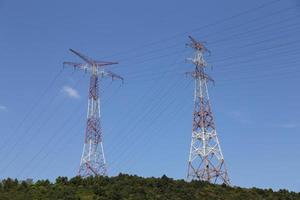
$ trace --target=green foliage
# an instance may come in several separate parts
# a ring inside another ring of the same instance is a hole
[[[186,182],[183,180],[174,180],[164,175],[160,178],[145,178],[124,174],[120,174],[115,177],[89,177],[84,179],[78,176],[70,179],[66,177],[58,177],[54,184],[47,180],[40,180],[35,183],[15,180],[8,178],[0,182],[0,200],[300,200],[300,193],[291,192],[283,189],[275,192],[271,189],[265,189],[254,188],[248,189],[237,187],[229,187],[225,185],[213,185],[206,182],[198,181]]]

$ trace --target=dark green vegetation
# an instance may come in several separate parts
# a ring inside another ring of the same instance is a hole
[[[224,185],[213,185],[205,182],[195,181],[188,183],[182,180],[174,180],[164,176],[160,178],[144,178],[121,174],[119,176],[110,178],[106,177],[91,177],[84,179],[80,177],[75,177],[69,180],[65,177],[58,177],[55,183],[51,183],[47,180],[38,181],[33,184],[10,179],[3,180],[0,184],[0,200],[87,200],[207,200],[256,200],[262,200],[266,199],[271,200],[300,200],[300,193],[290,192],[286,190],[280,190],[274,193],[271,189],[265,190],[255,188],[249,189],[227,187]]]

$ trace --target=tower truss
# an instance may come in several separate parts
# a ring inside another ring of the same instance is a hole
[[[78,56],[86,62],[82,63],[70,62],[65,62],[62,64],[73,66],[74,68],[78,68],[90,73],[91,73],[89,90],[88,103],[87,120],[83,150],[80,163],[78,174],[83,177],[92,176],[97,175],[106,176],[108,172],[104,152],[103,143],[101,122],[100,105],[100,79],[108,76],[114,79],[120,79],[123,81],[122,77],[110,71],[104,70],[103,67],[108,65],[119,64],[116,62],[112,62],[96,61],[74,50],[70,49],[71,52]]]
[[[195,81],[194,96],[194,105],[192,129],[192,135],[189,156],[188,165],[187,180],[193,180],[193,179],[205,181],[218,184],[223,183],[227,185],[231,185],[229,179],[224,159],[217,134],[213,114],[211,109],[208,91],[208,82],[214,82],[205,72],[205,68],[207,64],[204,59],[204,53],[209,52],[204,45],[190,36],[189,37],[191,41],[188,45],[195,50],[195,56],[188,60],[195,65],[195,70],[191,72],[187,72],[187,74],[191,75]]]

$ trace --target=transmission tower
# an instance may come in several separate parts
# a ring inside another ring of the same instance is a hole
[[[104,153],[103,146],[102,133],[101,122],[100,107],[99,80],[107,76],[111,77],[113,79],[119,79],[123,81],[122,77],[110,71],[104,70],[103,66],[118,64],[117,62],[110,62],[96,61],[74,50],[70,49],[71,52],[78,56],[85,61],[84,63],[68,62],[62,63],[65,65],[70,65],[74,67],[74,68],[78,68],[90,73],[91,73],[90,81],[88,102],[87,121],[85,135],[83,150],[79,169],[78,174],[83,177],[98,175],[107,176],[107,166]]]
[[[187,180],[193,180],[193,179],[205,181],[218,184],[223,183],[230,186],[230,183],[223,155],[221,149],[217,134],[213,115],[210,104],[207,86],[209,81],[213,81],[205,72],[205,68],[207,64],[204,59],[203,55],[205,52],[209,52],[204,45],[190,36],[189,37],[191,41],[188,45],[195,50],[194,58],[188,59],[190,61],[195,65],[195,70],[191,72],[186,72],[193,77],[195,81],[194,98],[194,105],[192,129],[192,134],[190,150],[189,154],[188,167]]]

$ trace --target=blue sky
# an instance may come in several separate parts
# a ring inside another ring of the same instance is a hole
[[[109,69],[125,77],[125,84],[107,79],[101,82],[102,100],[102,117],[105,151],[108,162],[110,175],[115,175],[121,172],[146,176],[159,176],[166,175],[175,178],[185,178],[191,133],[193,84],[191,79],[185,76],[184,72],[192,70],[193,66],[184,60],[192,55],[192,51],[185,47],[189,34],[206,43],[212,54],[206,58],[211,67],[206,70],[216,81],[215,86],[210,87],[210,95],[220,140],[232,183],[241,187],[285,188],[300,192],[300,176],[298,171],[300,167],[299,134],[300,127],[299,108],[299,76],[300,4],[295,0],[244,1],[230,0],[223,2],[215,0],[209,1],[139,1],[135,0],[123,1],[33,1],[0,0],[0,154],[0,177],[47,179],[52,180],[59,175],[73,176],[77,173],[83,144],[89,75],[69,68],[62,68],[62,61],[80,61],[67,50],[73,48],[99,60],[120,61],[119,65],[113,66]]]

